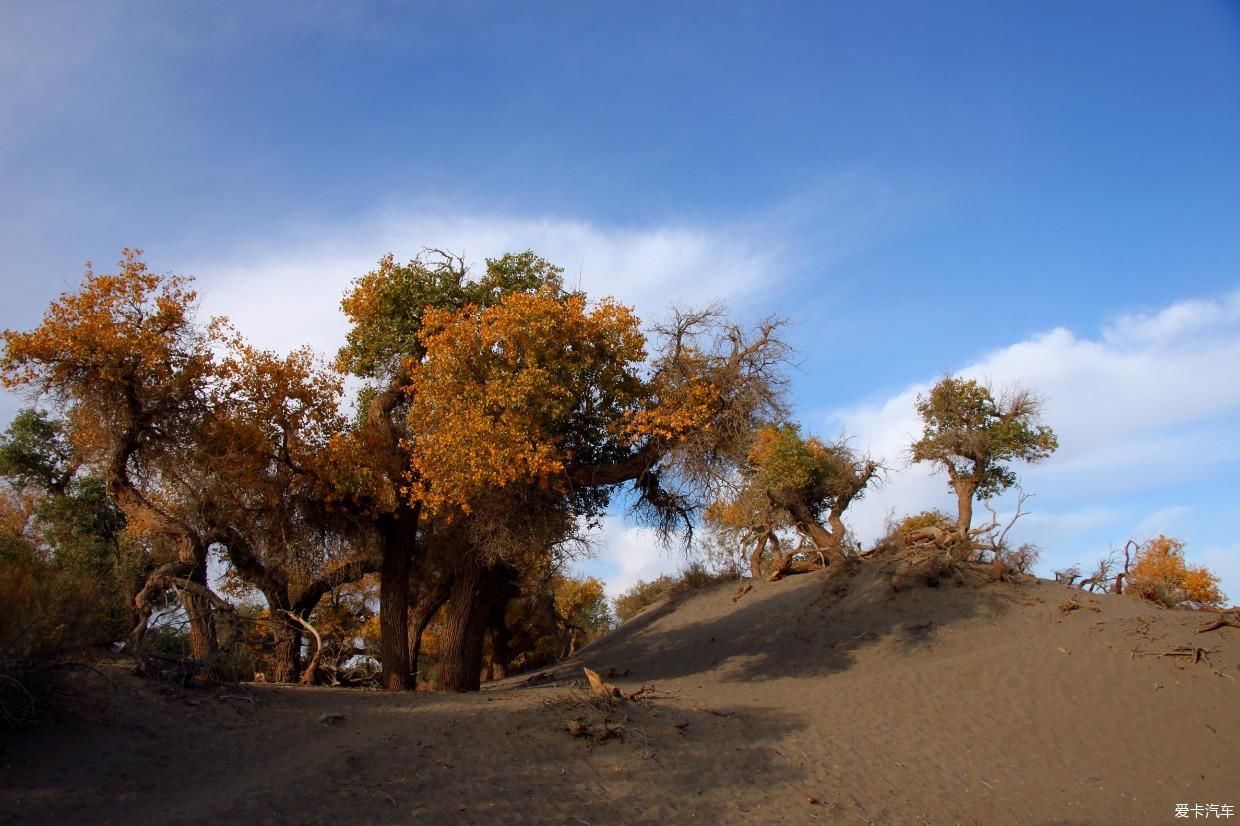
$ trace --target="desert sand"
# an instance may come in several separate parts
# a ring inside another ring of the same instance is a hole
[[[877,569],[847,577],[812,574],[759,585],[736,601],[734,583],[683,594],[652,606],[552,671],[490,683],[478,694],[413,694],[249,684],[168,692],[113,668],[95,695],[102,707],[10,735],[0,751],[0,823],[207,824],[587,823],[1174,824],[1176,804],[1240,804],[1240,629],[1196,630],[1211,614],[1164,610],[1130,597],[1092,595],[1040,580],[893,590]],[[583,687],[582,666],[590,666],[626,692],[655,687],[637,702],[594,700]]]

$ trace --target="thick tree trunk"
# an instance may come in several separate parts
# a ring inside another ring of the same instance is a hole
[[[466,563],[455,578],[451,594],[445,605],[443,627],[439,642],[440,659],[439,688],[448,691],[477,691],[480,687],[484,635],[489,605],[483,606],[479,591],[484,572],[476,565]]]
[[[763,557],[767,543],[767,536],[763,535],[757,542],[750,559],[750,574],[752,579],[756,581],[762,577]]]
[[[402,691],[414,689],[414,683],[411,666],[408,629],[409,581],[415,547],[417,512],[415,508],[411,518],[401,519],[397,516],[386,516],[381,525],[382,563],[380,589],[380,648],[383,686],[385,690]]]
[[[275,642],[273,652],[271,681],[285,683],[297,682],[301,673],[301,650],[302,636],[299,629],[293,628],[287,620],[280,618],[275,624]]]
[[[302,629],[285,614],[290,604],[287,585],[268,578],[260,588],[267,602],[274,641],[272,655],[270,681],[282,683],[296,682],[300,676],[302,667],[301,656]]]
[[[211,680],[221,680],[225,677],[219,661],[219,647],[210,601],[198,594],[186,592],[182,594],[181,601],[189,621],[191,658],[205,665],[204,674]]]

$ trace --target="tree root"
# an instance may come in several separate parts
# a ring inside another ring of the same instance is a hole
[[[1233,609],[1222,613],[1215,619],[1204,624],[1197,629],[1197,633],[1203,633],[1225,627],[1235,627],[1240,628],[1240,611]]]

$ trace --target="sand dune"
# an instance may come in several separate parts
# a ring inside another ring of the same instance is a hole
[[[0,761],[0,823],[236,823],[275,824],[504,823],[639,823],[1102,824],[1175,822],[1176,804],[1227,804],[1240,808],[1240,631],[1228,628],[1197,634],[1202,614],[1166,611],[1127,597],[1093,596],[1043,581],[893,590],[876,566],[849,577],[801,576],[756,587],[735,603],[733,585],[684,594],[646,609],[615,632],[531,683],[528,675],[489,685],[475,695],[416,695],[255,685],[168,695],[116,672],[117,688],[105,712],[20,733],[5,743]],[[639,702],[602,703],[577,686],[583,664],[607,674],[622,691],[657,688]],[[1205,656],[1141,656],[1175,652],[1182,646]]]

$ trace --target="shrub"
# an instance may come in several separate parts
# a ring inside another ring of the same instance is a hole
[[[1138,549],[1134,563],[1127,576],[1127,592],[1169,607],[1222,607],[1227,599],[1218,586],[1219,578],[1203,566],[1188,566],[1185,561],[1182,541],[1161,535],[1142,544]]]
[[[1014,549],[1002,548],[997,552],[999,560],[1005,570],[1023,574],[1031,574],[1034,566],[1040,558],[1040,548],[1026,542]]]
[[[674,585],[674,590],[679,591],[696,590],[737,578],[728,573],[720,573],[712,572],[703,562],[695,561],[689,563],[680,573]]]
[[[937,527],[949,530],[955,528],[955,523],[949,515],[940,510],[932,509],[917,514],[906,516],[895,528],[896,535],[904,537],[918,530],[929,527]]]
[[[670,595],[710,587],[724,582],[733,581],[739,578],[738,573],[731,571],[712,571],[704,562],[694,561],[689,563],[675,577],[666,575],[650,582],[640,581],[614,600],[615,615],[622,622],[626,621],[644,608]]]
[[[899,551],[904,547],[909,535],[918,530],[933,527],[941,529],[946,534],[954,533],[956,526],[952,518],[942,511],[936,509],[906,516],[897,522],[893,512],[889,514],[886,520],[884,536],[875,543],[875,550],[890,553]]]
[[[89,648],[106,641],[99,639],[97,617],[100,603],[97,587],[86,576],[54,566],[28,542],[15,534],[0,534],[0,619],[0,726],[16,727],[35,722],[65,690],[64,678],[69,671],[87,660]]]
[[[650,582],[640,581],[636,583],[620,596],[614,600],[614,609],[617,617],[621,622],[625,622],[645,607],[654,603],[671,593],[676,582],[675,578],[668,576],[663,576]]]

